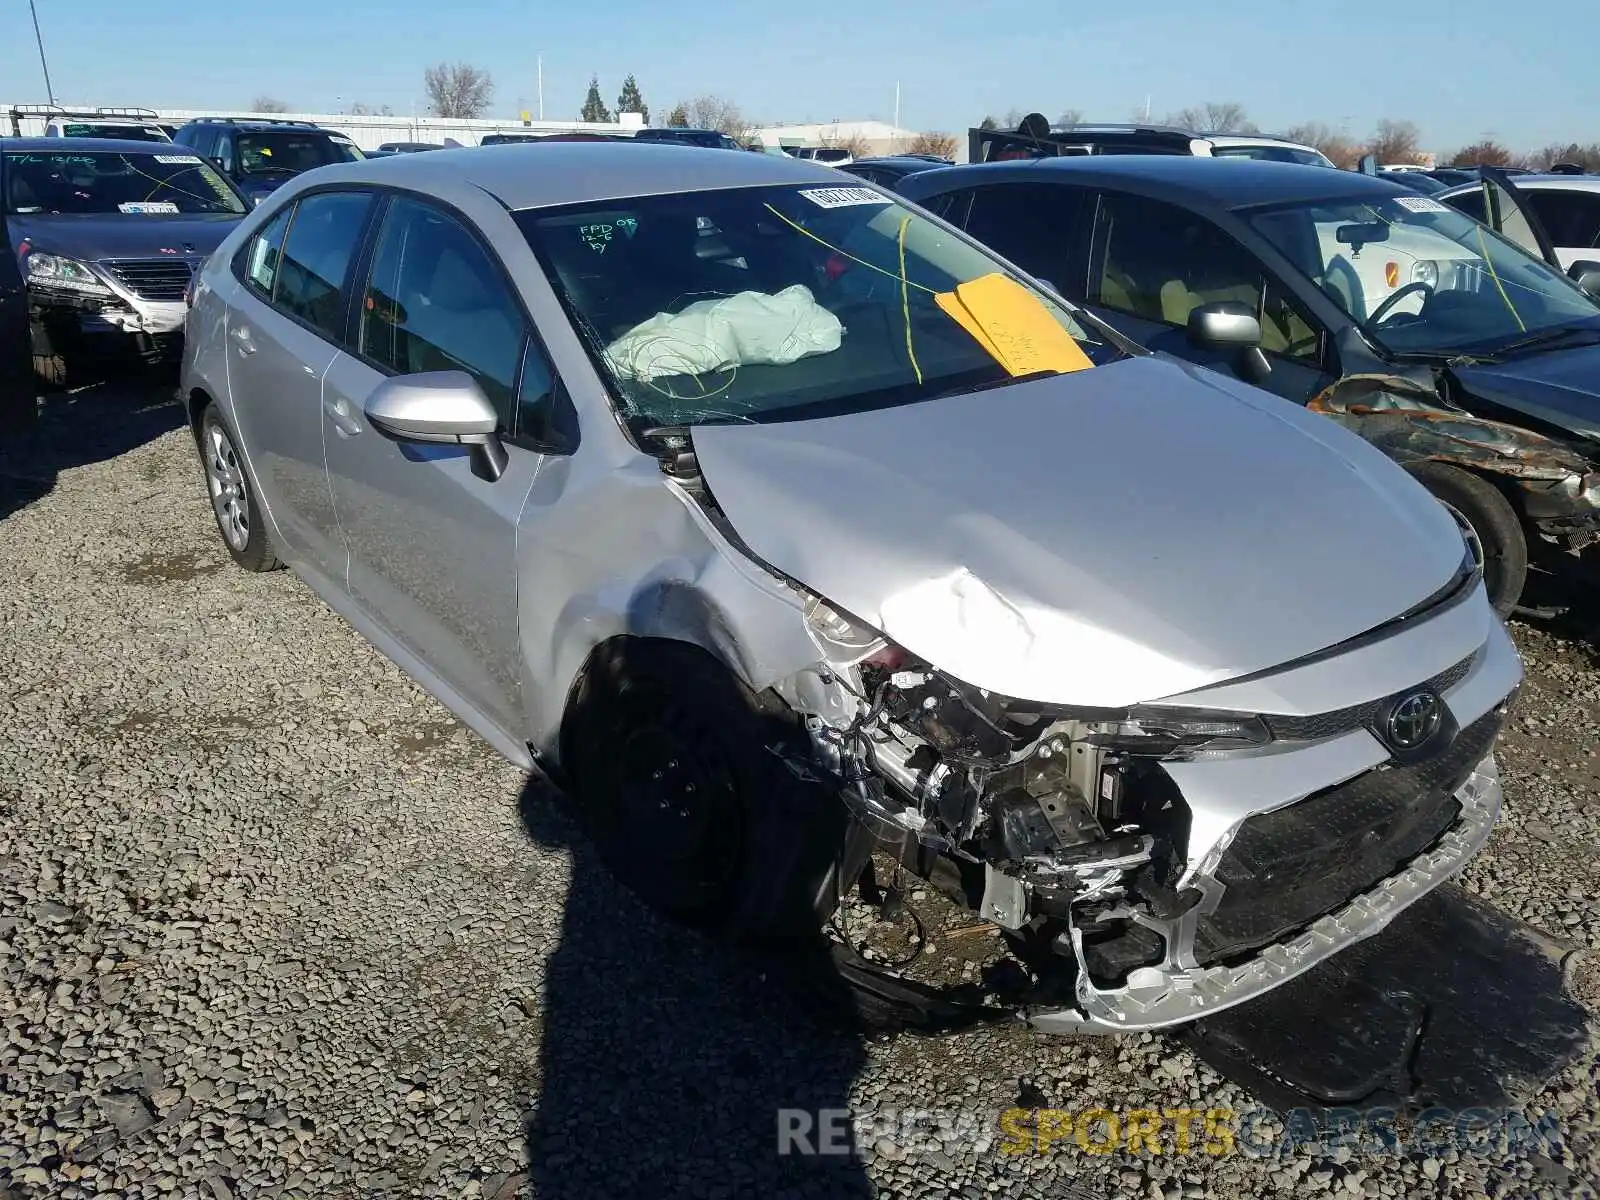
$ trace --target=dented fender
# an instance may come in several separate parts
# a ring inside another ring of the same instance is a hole
[[[1359,374],[1338,380],[1308,401],[1308,410],[1330,417],[1403,464],[1432,460],[1507,478],[1520,490],[1526,515],[1546,533],[1568,539],[1575,549],[1600,536],[1600,472],[1590,460],[1559,441],[1521,427],[1447,407],[1433,387],[1404,377],[1382,374]]]

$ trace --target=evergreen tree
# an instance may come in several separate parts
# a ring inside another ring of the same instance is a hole
[[[617,102],[617,113],[634,112],[641,114],[645,123],[649,124],[649,109],[643,100],[634,75],[630,73],[625,77]]]
[[[687,105],[680,103],[671,110],[667,122],[668,127],[689,128],[689,117]]]
[[[584,122],[601,123],[611,123],[613,118],[601,99],[597,77],[593,75],[579,119]]]

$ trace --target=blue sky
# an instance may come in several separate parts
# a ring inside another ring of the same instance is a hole
[[[426,112],[421,74],[431,62],[465,60],[489,70],[497,83],[492,116],[535,106],[537,56],[543,54],[545,117],[575,119],[591,72],[598,73],[608,104],[630,70],[660,120],[675,99],[705,92],[720,94],[763,123],[893,117],[896,80],[902,85],[902,124],[915,129],[963,130],[987,112],[1081,109],[1094,119],[1126,120],[1150,98],[1154,115],[1210,100],[1238,100],[1267,128],[1313,119],[1363,135],[1383,116],[1416,120],[1428,147],[1443,151],[1488,134],[1521,149],[1567,140],[1600,141],[1600,76],[1592,60],[1600,8],[1593,0],[1540,0],[1519,10],[1536,19],[1507,21],[1505,5],[1487,0],[1389,0],[1204,6],[1172,0],[1069,6],[1042,0],[879,0],[856,4],[610,0],[584,4],[401,0],[276,0],[263,7],[156,0],[40,2],[40,18],[58,100],[71,103],[197,107],[245,106],[259,93],[277,96],[301,111],[333,111],[356,102]],[[0,100],[43,101],[44,93],[26,0],[0,0]]]

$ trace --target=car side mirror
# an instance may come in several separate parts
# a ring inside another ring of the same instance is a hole
[[[1198,348],[1216,351],[1238,353],[1235,368],[1240,377],[1251,383],[1260,384],[1271,372],[1271,367],[1260,349],[1262,334],[1259,321],[1249,306],[1234,301],[1219,301],[1199,305],[1190,312],[1187,323],[1188,340]]]
[[[498,433],[499,416],[472,376],[460,371],[437,371],[390,377],[379,384],[369,396],[363,410],[374,428],[397,441],[430,444],[458,444],[470,447],[473,470],[492,483],[500,478],[509,460]]]
[[[1600,262],[1589,260],[1582,260],[1572,264],[1567,273],[1584,292],[1593,298],[1600,299]]]

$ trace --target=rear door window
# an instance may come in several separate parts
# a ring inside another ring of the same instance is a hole
[[[285,241],[275,283],[274,304],[334,341],[343,341],[344,287],[349,268],[360,240],[372,198],[365,192],[318,193],[299,201]]]
[[[1070,271],[1069,252],[1087,203],[1088,193],[1077,187],[1030,183],[997,183],[972,189],[970,206],[965,215],[965,231],[1032,275],[1065,289],[1069,298],[1082,300],[1082,286],[1074,287]]]

